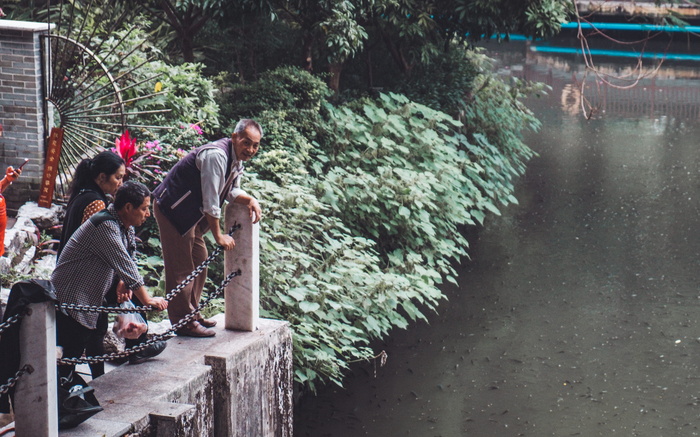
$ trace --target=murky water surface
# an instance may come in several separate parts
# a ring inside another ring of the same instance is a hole
[[[295,436],[348,436],[495,437],[518,436],[700,436],[700,146],[700,64],[666,62],[655,78],[643,79],[637,87],[624,91],[606,86],[602,81],[584,77],[580,57],[535,53],[520,42],[492,53],[504,61],[500,73],[546,82],[554,88],[548,96],[528,101],[544,125],[539,133],[527,135],[527,141],[540,156],[532,160],[515,193],[521,204],[506,209],[502,217],[492,217],[472,237],[471,260],[462,263],[458,286],[444,287],[449,300],[440,307],[440,313],[379,345],[390,356],[383,369],[367,364],[355,367],[344,388],[326,387],[315,397],[303,397],[296,411]],[[599,65],[611,74],[630,72],[629,67],[600,58]],[[586,98],[596,110],[589,120],[583,115],[580,103]]]

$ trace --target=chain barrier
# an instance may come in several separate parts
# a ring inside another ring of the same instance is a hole
[[[20,370],[18,370],[16,374],[8,380],[6,384],[0,386],[0,394],[6,394],[9,390],[9,389],[13,387],[21,377],[23,375],[26,373],[32,374],[34,370],[33,367],[26,363]]]
[[[165,299],[169,301],[176,295],[186,286],[198,276],[218,255],[223,250],[223,246],[217,246],[215,250],[208,256],[206,260],[202,263],[191,273],[186,277],[184,281],[177,286],[167,294],[166,293]],[[236,223],[230,229],[228,235],[232,236],[235,231],[241,228],[241,225]]]
[[[69,309],[82,312],[121,313],[143,312],[142,313],[153,311],[153,307],[149,306],[141,306],[129,308],[109,307],[77,304],[61,303],[57,303],[56,306],[59,309]],[[218,245],[217,248],[179,284],[172,290],[166,294],[165,299],[169,302],[185,287],[197,277],[219,254],[224,249]],[[240,229],[241,224],[234,224],[230,229],[228,235],[231,236],[236,230]]]
[[[6,322],[0,323],[0,334],[1,334],[11,326],[16,323],[20,322],[26,313],[26,308],[23,312],[19,313],[16,314],[8,318]]]
[[[57,364],[70,364],[93,363],[123,358],[144,350],[153,344],[162,340],[170,338],[176,331],[192,321],[202,309],[214,299],[220,296],[227,285],[233,278],[240,275],[242,271],[238,270],[230,273],[213,293],[209,293],[207,298],[200,303],[196,309],[177,323],[171,326],[171,329],[125,351],[84,358],[72,358],[58,359]],[[60,309],[72,309],[77,311],[117,313],[146,312],[153,310],[152,306],[144,306],[133,308],[108,307],[85,305],[57,303],[55,306]],[[165,299],[169,301],[200,274],[219,254],[224,249],[219,245],[185,280],[167,294]],[[27,363],[12,377],[4,384],[0,386],[0,394],[6,394],[26,372],[32,374],[33,368]],[[27,310],[9,317],[5,322],[0,323],[0,334],[13,325],[20,322]],[[227,235],[232,235],[241,225],[234,224]]]
[[[199,312],[214,299],[220,296],[230,281],[235,277],[241,275],[241,271],[237,270],[229,274],[222,282],[218,288],[211,293],[190,313],[177,323],[171,326],[171,329],[161,334],[156,335],[145,342],[123,351],[98,356],[75,358],[62,358],[57,360],[58,364],[69,365],[87,363],[96,363],[104,361],[110,361],[119,358],[124,358],[136,353],[144,350],[154,343],[171,338],[173,333],[187,324],[194,320]]]

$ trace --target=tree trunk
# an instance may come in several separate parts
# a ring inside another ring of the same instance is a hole
[[[386,33],[382,32],[382,38],[390,52],[392,56],[392,58],[399,67],[404,74],[409,75],[412,69],[413,65],[409,64],[403,53],[400,48]]]
[[[331,75],[329,79],[328,84],[329,88],[333,90],[337,94],[339,90],[339,86],[340,78],[343,67],[343,63],[331,63],[329,66],[329,71]]]
[[[371,54],[371,50],[369,48],[366,53],[366,59],[365,59],[367,70],[367,80],[368,88],[371,88],[370,89],[374,87],[373,76],[373,70]]]
[[[314,37],[309,33],[304,36],[303,41],[303,57],[304,55],[303,63],[303,67],[306,71],[311,72],[313,71],[313,49]]]
[[[194,62],[194,54],[192,38],[187,34],[180,35],[181,41],[181,47],[184,61],[189,63]]]

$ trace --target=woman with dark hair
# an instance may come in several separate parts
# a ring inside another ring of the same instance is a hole
[[[126,170],[124,160],[116,154],[110,151],[103,151],[91,159],[84,159],[78,164],[74,178],[70,188],[70,198],[66,208],[61,237],[58,250],[59,256],[63,248],[77,228],[91,216],[107,207],[107,195],[113,196],[121,185],[126,174]]]

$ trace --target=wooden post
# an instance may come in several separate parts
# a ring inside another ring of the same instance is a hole
[[[225,328],[232,330],[253,331],[257,329],[259,314],[259,224],[253,224],[249,216],[248,207],[234,203],[229,203],[226,208],[225,215],[225,231],[237,223],[242,227],[233,234],[236,244],[233,250],[225,252],[225,274],[240,269],[242,274],[234,278],[225,289]]]
[[[14,402],[16,436],[48,437],[58,437],[56,342],[55,321],[55,311],[54,302],[48,301],[29,305],[29,314],[25,315],[21,322],[20,329],[20,352],[21,356],[20,369],[26,364],[32,366],[32,371],[21,376],[16,385]]]

